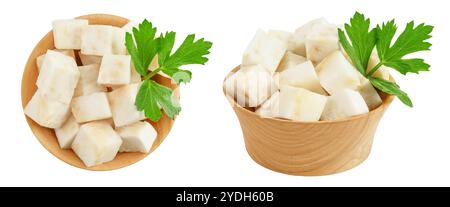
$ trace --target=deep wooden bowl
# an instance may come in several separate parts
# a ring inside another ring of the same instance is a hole
[[[332,174],[344,171],[352,168],[363,162],[369,155],[377,126],[384,113],[393,100],[393,96],[382,94],[383,103],[377,108],[368,113],[344,119],[333,121],[302,122],[273,118],[263,118],[251,110],[239,106],[236,101],[225,94],[232,106],[239,120],[243,133],[246,148],[250,156],[255,162],[271,170],[287,174],[295,175],[318,176]],[[240,69],[238,66],[230,72],[228,76]]]
[[[159,146],[168,134],[174,124],[174,120],[172,120],[163,113],[164,115],[159,122],[156,123],[146,120],[153,125],[158,134],[157,138],[153,144],[150,153],[118,153],[114,160],[103,164],[92,167],[86,167],[73,151],[69,149],[65,150],[60,148],[55,134],[53,129],[46,128],[39,125],[31,119],[26,116],[26,119],[32,131],[41,144],[52,154],[61,160],[73,166],[84,169],[99,171],[113,170],[128,166],[139,161],[147,156]],[[45,53],[49,49],[54,49],[53,33],[51,31],[45,35],[35,47],[30,55],[24,70],[22,80],[21,93],[23,109],[32,97],[37,89],[36,84],[38,73],[36,62],[37,57]],[[102,14],[92,14],[90,15],[80,16],[79,19],[88,19],[90,24],[97,24],[110,25],[120,27],[126,24],[130,20],[117,16]],[[158,82],[170,88],[174,89],[175,94],[179,99],[179,88],[168,79],[158,75],[153,78]]]

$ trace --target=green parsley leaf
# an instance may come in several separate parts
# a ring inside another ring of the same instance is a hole
[[[350,24],[345,24],[345,31],[351,42],[349,42],[343,30],[338,29],[338,35],[342,46],[349,56],[352,61],[354,65],[361,74],[365,75],[369,59],[375,46],[376,40],[376,33],[374,29],[370,30],[370,20],[365,18],[363,14],[356,12],[350,20]]]
[[[173,119],[182,109],[176,104],[178,103],[174,103],[172,99],[172,95],[173,91],[169,88],[159,84],[152,80],[144,80],[137,94],[135,104],[138,110],[140,111],[144,110],[146,116],[151,120],[156,122],[160,119],[162,115],[160,109],[160,105],[164,111],[168,116],[169,118]]]
[[[145,20],[140,24],[139,24],[138,28],[133,28],[133,36],[127,32],[126,37],[126,47],[128,51],[131,56],[132,60],[137,72],[142,76],[146,76],[148,72],[148,69],[154,57],[158,52],[159,38],[154,38],[157,30],[155,26],[154,28],[149,21]]]
[[[145,19],[137,28],[133,28],[133,34],[126,33],[126,45],[128,52],[131,56],[134,65],[139,74],[144,78],[136,97],[135,104],[138,111],[144,111],[146,117],[153,121],[158,121],[162,116],[160,108],[172,119],[182,110],[176,101],[172,99],[173,90],[160,84],[151,79],[155,75],[160,71],[170,76],[177,84],[190,82],[192,75],[191,71],[180,69],[182,65],[197,64],[205,64],[208,60],[205,56],[209,53],[212,43],[204,40],[203,38],[195,41],[195,35],[189,35],[175,52],[171,53],[174,47],[176,32],[167,32],[156,37],[156,28]],[[149,73],[148,69],[155,55],[158,55],[158,59],[159,67]]]
[[[182,82],[186,83],[190,81],[192,76],[191,72],[187,70],[183,70],[179,68],[180,66],[194,64],[205,64],[208,60],[205,56],[209,53],[212,43],[204,40],[203,38],[195,41],[195,35],[192,34],[187,36],[186,38],[176,51],[172,55],[171,53],[173,49],[174,44],[176,35],[175,32],[166,32],[166,35],[161,35],[160,39],[161,43],[161,47],[158,54],[158,62],[161,70],[166,74],[173,78],[176,83],[179,84]]]
[[[413,107],[412,102],[406,93],[401,90],[397,84],[389,81],[374,77],[373,74],[383,65],[394,69],[398,71],[402,74],[413,73],[417,73],[420,71],[428,71],[430,66],[422,59],[415,58],[407,59],[403,59],[406,55],[421,51],[429,50],[431,44],[425,41],[431,38],[432,26],[421,24],[414,28],[414,21],[408,23],[404,31],[399,36],[393,44],[392,42],[397,30],[397,27],[394,20],[389,21],[381,25],[377,25],[375,29],[370,29],[370,20],[365,18],[363,14],[357,13],[351,18],[350,23],[345,25],[345,33],[340,28],[338,31],[339,41],[358,71],[370,80],[371,84],[381,91],[396,96],[406,105]],[[373,68],[367,68],[369,59],[375,46],[380,60],[380,62]],[[349,37],[350,41],[346,38]]]
[[[388,94],[394,95],[398,97],[404,104],[408,106],[413,107],[412,101],[410,99],[406,93],[400,89],[400,87],[395,83],[376,77],[370,77],[369,79],[373,86],[374,86],[378,89]]]
[[[431,34],[433,27],[422,23],[416,27],[414,27],[414,22],[412,21],[408,23],[404,31],[399,36],[393,45],[391,47],[391,43],[397,29],[397,28],[393,19],[387,23],[377,27],[377,50],[381,63],[398,71],[403,74],[410,72],[413,73],[417,73],[421,71],[428,71],[430,66],[421,59],[403,59],[404,56],[416,52],[429,50],[431,43],[425,41],[431,38],[430,32]]]

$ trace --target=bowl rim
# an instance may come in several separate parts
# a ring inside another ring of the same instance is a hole
[[[235,99],[226,94],[224,86],[222,88],[225,96],[232,105],[233,108],[237,109],[250,116],[261,119],[265,120],[269,120],[275,122],[287,123],[300,124],[329,124],[345,122],[349,122],[369,116],[372,116],[373,114],[380,113],[380,111],[385,110],[392,102],[395,96],[389,94],[385,94],[385,98],[382,98],[382,104],[367,113],[357,115],[349,117],[339,119],[335,120],[330,120],[308,121],[298,121],[279,118],[269,117],[262,117],[255,112],[247,109],[241,106],[237,103]],[[226,76],[223,81],[223,86],[227,79],[232,73],[238,71],[242,65],[238,65],[229,72]],[[391,75],[389,79],[395,81]]]

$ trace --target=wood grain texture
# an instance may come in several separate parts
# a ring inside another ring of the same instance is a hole
[[[363,162],[369,156],[374,136],[378,123],[392,101],[394,97],[386,94],[380,94],[383,100],[383,104],[368,113],[344,119],[334,121],[302,122],[272,118],[262,118],[251,110],[242,107],[237,104],[234,99],[226,96],[233,108],[239,120],[243,133],[246,148],[251,158],[259,164],[271,170],[287,174],[295,175],[316,176],[332,174],[344,171],[352,168]],[[232,72],[238,71],[239,67],[238,65]]]
[[[31,119],[26,116],[26,119],[32,131],[41,144],[52,154],[61,160],[73,166],[84,169],[98,171],[113,170],[128,166],[139,161],[147,156],[157,148],[163,141],[168,134],[174,124],[174,120],[172,120],[164,114],[160,121],[156,123],[149,120],[146,120],[153,125],[158,134],[157,138],[153,144],[150,153],[118,153],[116,157],[113,161],[92,167],[87,168],[72,150],[62,150],[59,146],[53,129],[46,128],[39,125]],[[35,47],[28,60],[23,73],[21,91],[22,103],[23,109],[32,97],[37,89],[36,84],[38,73],[36,62],[36,58],[41,55],[46,53],[47,49],[54,49],[53,34],[51,31],[45,35]],[[129,20],[121,17],[104,14],[92,14],[90,15],[80,16],[79,19],[88,19],[90,24],[99,24],[110,25],[120,27],[126,24]],[[176,96],[179,100],[179,89],[170,79],[157,75],[153,79],[162,84],[173,89]]]

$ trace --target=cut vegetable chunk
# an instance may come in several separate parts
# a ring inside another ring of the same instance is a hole
[[[157,133],[153,126],[147,122],[138,122],[115,129],[119,135],[122,139],[123,142],[120,148],[119,152],[136,152],[149,153],[151,149],[153,143],[157,137]]]
[[[302,88],[298,88],[286,85],[282,85],[280,88],[279,103],[279,116],[282,118],[289,119],[297,121],[318,121],[320,118],[326,103],[327,97],[310,91]]]
[[[110,161],[114,159],[122,143],[122,140],[119,135],[115,132],[111,126],[106,123],[102,122],[91,122],[81,126],[77,135],[72,144],[72,149],[88,168],[97,165]]]
[[[127,50],[125,44],[125,36],[126,32],[125,30],[121,28],[113,27],[113,35],[112,50],[113,54],[121,55],[125,55],[127,54]]]
[[[328,22],[323,18],[319,18],[321,19],[316,19],[309,22],[304,25],[296,30],[293,35],[291,41],[290,51],[294,52],[295,54],[307,57],[305,44],[307,35],[309,34],[317,28],[328,24]]]
[[[73,99],[71,106],[73,115],[78,123],[82,123],[86,122],[111,118],[112,116],[111,110],[109,106],[107,95],[105,92],[96,92],[98,93],[93,93],[89,95],[80,96]]]
[[[88,26],[88,20],[80,19],[72,19],[68,20],[57,20],[53,22],[53,28],[54,44],[57,49],[81,49],[81,35],[84,28]]]
[[[228,83],[228,89],[230,94],[235,94],[234,97],[237,101],[239,105],[243,106],[252,107],[256,107],[260,105],[278,89],[276,82],[270,74],[260,65],[255,65],[257,66],[244,67],[234,74],[233,75]]]
[[[260,64],[264,68],[271,74],[275,72],[281,60],[285,53],[287,45],[283,42],[276,38],[268,35],[262,30],[258,30],[244,53],[242,61],[242,66],[248,66]]]
[[[262,117],[279,117],[279,92],[277,91],[256,110],[255,112]]]
[[[344,89],[339,91],[338,91],[329,97],[323,113],[321,119],[324,120],[335,120],[344,118],[370,112],[362,96],[356,91],[348,89]]]
[[[88,95],[97,92],[106,92],[107,88],[104,86],[98,84],[97,82],[99,71],[99,67],[101,67],[97,64],[91,64],[93,65],[80,66],[78,67],[80,72],[80,77],[77,86],[75,90],[74,97],[82,96],[84,95]]]
[[[62,149],[70,149],[73,141],[78,132],[79,128],[79,124],[78,124],[73,116],[70,116],[67,120],[60,128],[55,128],[55,132],[59,145]]]
[[[315,36],[309,37],[306,39],[306,43],[305,45],[306,49],[307,59],[312,61],[316,64],[320,63],[322,60],[333,52],[339,50],[338,41],[338,40],[337,36],[333,36],[326,35],[322,36]]]
[[[372,85],[369,80],[365,79],[361,80],[361,84],[359,88],[358,87],[358,91],[361,95],[365,101],[369,109],[372,110],[378,107],[382,102],[382,100],[379,95],[377,91]]]
[[[293,52],[287,51],[281,61],[277,69],[277,72],[281,72],[288,69],[300,64],[301,64],[307,61],[305,57],[294,54]]]
[[[64,50],[56,49],[52,51],[59,52],[70,57],[75,58],[75,54],[74,50]],[[40,71],[40,67],[41,68],[44,61],[45,57],[46,54],[45,54],[38,56],[36,59],[36,60],[38,71]]]
[[[40,125],[49,128],[57,128],[61,127],[68,118],[70,114],[70,108],[69,104],[65,104],[57,101],[44,98],[41,94],[40,88],[38,89],[33,96],[26,106],[24,110],[25,114],[30,118]]]
[[[346,59],[340,51],[336,51],[323,60],[316,68],[320,82],[323,87],[328,93],[332,94],[343,89],[350,89],[357,90],[360,84],[360,81],[358,71]]]
[[[104,55],[101,64],[97,82],[100,84],[109,85],[107,86],[116,85],[130,84],[131,68],[131,56],[125,55]]]
[[[114,29],[112,26],[102,25],[90,25],[85,27],[82,33],[81,38],[81,53],[87,55],[92,55],[101,56],[109,54],[113,54],[113,42],[116,37],[114,33]]]
[[[321,86],[312,62],[308,60],[304,63],[298,65],[284,71],[280,73],[279,82],[280,80],[280,85],[288,85],[301,88],[304,88],[313,92],[324,95],[328,95]]]
[[[120,127],[137,122],[146,118],[143,111],[138,111],[135,105],[135,101],[136,97],[140,84],[130,84],[132,85],[127,85],[114,90],[108,94],[109,101],[114,122],[116,127]]]
[[[75,60],[61,53],[49,50],[48,50],[36,83],[41,92],[41,95],[47,98],[61,102],[67,104],[69,104],[73,96],[75,88],[77,84],[80,75]]]

